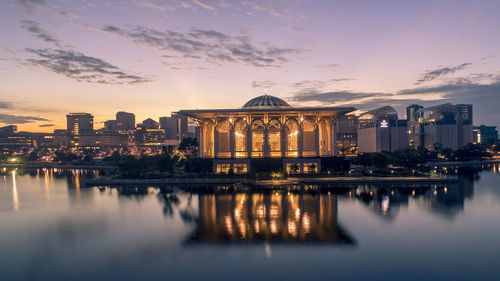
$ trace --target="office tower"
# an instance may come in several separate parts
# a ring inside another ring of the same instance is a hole
[[[188,136],[188,117],[176,114],[172,114],[171,117],[160,117],[160,129],[166,130],[167,139],[176,139],[180,141]]]
[[[398,120],[398,115],[394,108],[389,106],[385,106],[380,108],[369,111],[359,116],[357,133],[358,137],[358,144],[359,152],[371,152],[394,151],[400,149],[404,149],[409,146],[407,120]]]
[[[412,104],[414,105],[411,105],[406,108],[406,120],[410,122],[418,122],[418,121],[422,116],[422,112],[419,110],[423,109],[423,106],[416,104]]]
[[[129,113],[121,111],[116,113],[116,120],[117,124],[116,125],[118,130],[124,130],[122,131],[130,130],[134,130],[135,128],[135,116],[133,113]]]
[[[149,118],[145,120],[138,126],[146,129],[158,129],[159,127],[159,123],[150,118]]]
[[[67,119],[67,130],[71,132],[74,135],[78,135],[86,133],[92,133],[93,131],[93,117],[91,114],[87,113],[70,113],[66,115]]]

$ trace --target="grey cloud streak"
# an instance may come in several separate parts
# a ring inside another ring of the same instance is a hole
[[[51,35],[43,29],[42,29],[40,24],[37,22],[27,20],[23,20],[22,22],[21,20],[22,26],[22,27],[31,33],[37,38],[46,42],[51,43],[52,43],[59,46],[60,42],[58,39]]]
[[[285,56],[302,54],[304,50],[289,48],[280,48],[265,44],[261,47],[254,45],[248,36],[232,36],[213,30],[206,30],[193,28],[185,33],[167,30],[161,31],[148,27],[138,26],[130,30],[126,30],[115,26],[104,26],[102,30],[131,40],[138,44],[149,46],[164,51],[174,52],[184,56],[198,56],[210,63],[237,62],[259,67],[278,67],[290,60]]]
[[[456,66],[444,67],[432,70],[427,71],[421,74],[420,73],[420,77],[415,84],[416,85],[426,82],[431,81],[440,77],[447,74],[451,74],[463,69],[472,64],[473,63],[464,63]]]
[[[33,116],[23,116],[7,114],[0,114],[0,123],[9,124],[20,124],[31,123],[37,121],[50,121],[49,119]]]
[[[48,48],[42,49],[35,49],[27,48],[24,50],[36,56],[37,58],[28,59],[26,62],[31,65],[40,66],[54,72],[76,80],[82,82],[94,82],[104,84],[133,84],[149,82],[151,79],[126,73],[119,68],[101,59],[85,55],[76,51],[60,49],[52,49]]]

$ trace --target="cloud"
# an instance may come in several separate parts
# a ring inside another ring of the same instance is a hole
[[[21,20],[22,26],[22,27],[31,33],[37,38],[46,42],[55,44],[55,45],[59,46],[60,42],[60,41],[40,27],[42,26],[37,22],[27,20],[23,20],[22,22]]]
[[[2,101],[0,101],[0,109],[9,109],[13,107],[11,103]]]
[[[466,67],[471,65],[473,63],[465,63],[455,66],[448,67],[444,67],[432,70],[429,70],[421,74],[420,73],[420,77],[415,84],[416,85],[426,82],[431,81],[440,77],[447,74],[451,74],[463,69]]]
[[[160,50],[179,54],[182,56],[198,56],[203,58],[206,62],[218,64],[227,62],[238,63],[242,63],[253,66],[262,67],[279,67],[290,59],[286,56],[302,54],[305,51],[292,48],[280,48],[266,44],[260,47],[253,44],[248,36],[232,36],[213,30],[207,30],[191,28],[187,33],[165,30],[167,31],[161,31],[151,28],[139,26],[129,30],[122,29],[115,26],[104,26],[102,30],[131,40],[135,43],[159,49]]]
[[[35,49],[27,48],[26,51],[36,56],[36,58],[28,59],[26,62],[32,65],[43,67],[51,71],[82,82],[93,82],[105,84],[133,84],[150,82],[150,79],[143,77],[126,73],[119,68],[101,59],[85,55],[76,51],[60,49]]]
[[[332,91],[334,92],[308,93],[298,93],[288,98],[290,101],[301,102],[301,103],[308,102],[314,102],[326,105],[329,104],[342,103],[352,101],[356,99],[360,99],[378,97],[386,96],[391,94],[375,92],[371,93],[362,92],[342,91]]]
[[[9,124],[20,124],[31,123],[37,121],[50,121],[49,119],[33,116],[22,116],[7,114],[0,114],[0,123]]]
[[[39,127],[52,127],[56,125],[54,124],[43,124],[39,125]]]
[[[214,7],[200,0],[194,0],[194,3],[198,5],[203,8],[211,10],[215,10]]]
[[[47,2],[44,0],[18,0],[14,3],[16,3],[26,9],[27,12],[31,12],[35,9],[37,8],[46,7],[47,6]]]
[[[274,82],[269,80],[265,80],[263,81],[252,81],[250,85],[252,89],[253,88],[263,88],[267,89],[271,88],[276,85],[278,84]]]

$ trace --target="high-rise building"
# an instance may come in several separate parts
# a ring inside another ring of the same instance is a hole
[[[140,127],[146,129],[158,129],[159,127],[159,123],[154,120],[150,118],[149,118],[145,120],[137,127]]]
[[[357,149],[357,122],[358,118],[356,116],[351,114],[352,115],[345,115],[339,116],[334,127],[336,148],[335,155],[348,155],[355,154]]]
[[[416,147],[422,146],[432,150],[437,143],[444,148],[449,148],[456,150],[468,144],[473,142],[472,120],[472,105],[468,104],[453,105],[453,104],[448,103],[423,109],[423,116],[422,120],[419,120],[418,127],[416,131]]]
[[[408,106],[406,109],[406,117],[408,128],[409,146],[412,148],[416,148],[416,141],[415,139],[417,135],[417,129],[419,120],[422,120],[423,116],[423,106],[416,104],[415,104]]]
[[[496,126],[490,126],[483,125],[479,126],[474,126],[473,132],[474,142],[475,143],[485,144],[488,145],[496,143],[498,140],[498,132]]]
[[[172,114],[171,117],[160,117],[160,129],[166,130],[167,139],[176,139],[180,141],[188,136],[189,132],[188,131],[188,117],[176,114]]]
[[[422,116],[423,118],[421,111],[419,110],[423,109],[423,106],[416,104],[412,104],[414,105],[411,105],[406,108],[406,120],[410,122],[418,122],[418,121]]]
[[[125,131],[130,130],[134,130],[135,128],[135,114],[121,111],[116,113],[116,115],[117,129]]]
[[[115,120],[108,120],[104,122],[104,129],[110,131],[114,131],[118,130],[117,121]]]
[[[379,108],[369,111],[359,116],[358,122],[358,128],[357,132],[358,136],[358,144],[359,152],[372,152],[393,151],[408,148],[409,144],[408,137],[408,133],[407,120],[398,120],[398,116],[396,110],[389,106]]]
[[[66,115],[67,119],[67,130],[71,132],[74,135],[93,133],[93,117],[91,114],[87,113],[70,113]]]

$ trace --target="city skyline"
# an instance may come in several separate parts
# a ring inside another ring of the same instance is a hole
[[[500,27],[500,4],[495,1],[479,1],[472,3],[465,1],[422,1],[418,3],[402,3],[398,1],[339,3],[332,1],[124,1],[87,1],[71,2],[43,0],[19,0],[0,3],[2,19],[0,33],[5,39],[0,46],[0,73],[4,81],[0,90],[0,126],[15,124],[23,131],[48,132],[65,127],[67,112],[88,112],[95,116],[95,127],[100,128],[119,111],[134,112],[138,122],[150,118],[156,119],[184,108],[238,108],[246,101],[263,93],[266,88],[269,93],[297,106],[353,106],[364,111],[387,105],[394,106],[402,119],[407,105],[414,103],[429,106],[450,102],[454,104],[474,104],[474,124],[500,125],[496,106],[500,89],[500,73],[498,68],[500,40],[494,36]]]

